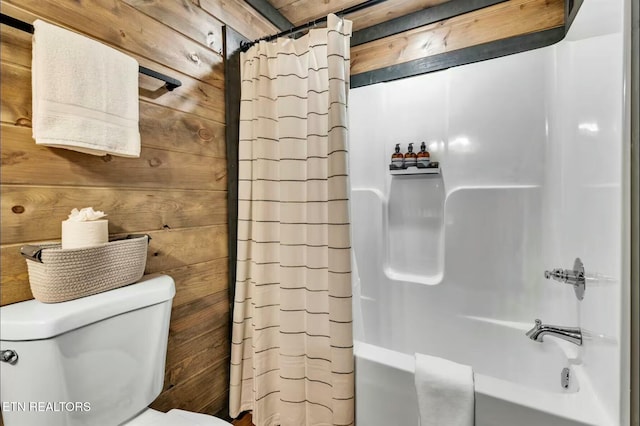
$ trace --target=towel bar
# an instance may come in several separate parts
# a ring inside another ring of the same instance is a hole
[[[142,66],[139,66],[139,72],[143,74],[165,82],[165,86],[168,91],[171,91],[178,87],[180,87],[182,83],[178,80]],[[4,14],[0,14],[0,23],[7,25],[25,32],[33,34],[34,32],[34,27],[30,24]]]

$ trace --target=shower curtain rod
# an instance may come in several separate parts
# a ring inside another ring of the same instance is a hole
[[[268,36],[252,41],[247,42],[241,41],[240,48],[244,53],[255,44],[261,41],[272,41],[280,37],[293,35],[306,30],[318,24],[326,22],[327,17],[323,17],[308,22],[306,23],[281,32],[277,34]],[[356,12],[387,1],[388,0],[369,0],[357,5],[335,12],[335,14],[342,17],[342,16]]]
[[[165,86],[168,91],[171,91],[183,84],[178,80],[142,66],[139,66],[139,73],[146,75],[165,82]],[[34,26],[28,23],[4,14],[0,14],[0,23],[4,24],[25,32],[32,34],[34,33]]]

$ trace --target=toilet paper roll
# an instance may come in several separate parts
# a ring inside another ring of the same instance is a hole
[[[69,249],[89,247],[103,244],[108,242],[108,220],[82,221],[62,221],[62,249]]]

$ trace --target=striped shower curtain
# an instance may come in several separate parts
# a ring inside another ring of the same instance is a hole
[[[350,425],[354,423],[354,371],[352,329],[350,235],[347,169],[347,102],[349,79],[349,41],[352,23],[330,14],[327,29],[313,29],[299,40],[281,39],[271,43],[260,42],[241,56],[242,93],[241,98],[239,162],[237,278],[234,304],[230,391],[230,413],[234,418],[243,411],[252,410],[256,426]]]

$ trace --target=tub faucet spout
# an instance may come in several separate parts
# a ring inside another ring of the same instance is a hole
[[[529,338],[537,342],[542,342],[545,335],[550,335],[580,346],[582,345],[582,333],[580,327],[565,327],[542,324],[541,319],[536,319],[534,327],[526,333]]]

